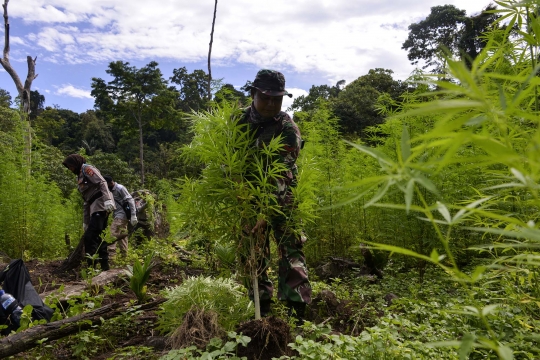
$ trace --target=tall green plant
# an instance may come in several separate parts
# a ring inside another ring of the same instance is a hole
[[[282,150],[281,137],[274,138],[261,148],[253,147],[254,139],[247,125],[239,123],[241,111],[225,104],[206,112],[195,113],[190,116],[194,135],[191,144],[184,149],[183,153],[186,157],[203,165],[200,180],[185,180],[182,202],[186,205],[183,216],[191,228],[212,242],[217,240],[237,243],[238,255],[243,266],[239,269],[242,275],[248,279],[249,287],[253,289],[254,294],[256,318],[260,317],[258,289],[258,276],[263,269],[262,260],[265,237],[263,232],[251,233],[257,221],[269,219],[272,214],[282,213],[274,194],[277,181],[286,170],[285,165],[278,161],[278,152]],[[300,206],[294,208],[294,214],[286,214],[287,218],[306,217],[309,213],[302,214],[304,207]]]
[[[0,229],[0,246],[12,257],[22,258],[34,257],[47,258],[61,256],[64,252],[64,222],[66,214],[62,202],[62,195],[57,185],[49,181],[43,172],[31,172],[24,145],[24,124],[13,122],[18,113],[8,109],[3,109],[0,115],[2,123],[8,125],[0,130],[0,140],[5,146],[1,146],[0,167],[0,215],[3,219],[3,223]],[[34,158],[33,165],[40,161],[39,151],[33,151]]]
[[[317,108],[305,117],[306,113],[297,113],[303,136],[306,142],[299,159],[299,169],[308,173],[309,180],[304,182],[312,193],[310,199],[316,200],[309,203],[311,207],[317,210],[317,222],[306,222],[306,232],[310,240],[306,244],[306,252],[310,261],[316,261],[328,256],[343,256],[349,252],[351,246],[359,241],[368,221],[358,221],[357,215],[361,208],[357,203],[351,202],[339,207],[334,205],[344,203],[351,197],[351,190],[340,188],[344,182],[355,180],[368,173],[370,168],[369,159],[355,151],[351,152],[341,140],[337,119],[332,115],[325,102],[320,101]]]
[[[372,244],[375,248],[412,256],[440,267],[466,286],[487,277],[492,281],[507,280],[506,273],[517,279],[521,273],[528,273],[530,281],[522,278],[504,298],[487,299],[484,307],[465,306],[462,315],[477,319],[478,332],[464,335],[460,341],[441,344],[460,347],[461,358],[465,358],[474,347],[503,359],[513,359],[513,334],[494,332],[487,315],[496,313],[498,308],[540,300],[537,288],[531,279],[538,279],[540,260],[538,249],[540,242],[538,219],[540,171],[540,119],[537,107],[538,68],[529,54],[540,34],[537,17],[530,12],[538,6],[532,1],[519,2],[508,1],[500,11],[511,24],[528,24],[525,31],[519,31],[520,37],[500,44],[499,32],[492,33],[487,46],[474,61],[470,69],[463,63],[448,59],[448,72],[453,81],[432,81],[438,91],[424,96],[433,96],[431,100],[396,115],[394,119],[400,121],[403,128],[401,138],[390,157],[390,151],[372,148],[357,144],[350,145],[379,161],[382,176],[372,176],[356,183],[359,189],[375,186],[379,189],[366,204],[415,214],[430,224],[442,252],[433,245],[429,255],[391,244]],[[488,253],[494,258],[489,266],[480,266],[470,273],[462,271],[456,258],[455,241],[457,233],[482,236],[482,243],[475,248]],[[472,182],[462,184],[475,191],[453,192],[451,197],[447,195],[440,179],[450,169],[463,173],[481,173]],[[430,118],[433,124],[427,131],[410,137],[410,124],[419,118]],[[401,194],[401,202],[385,202],[390,191]],[[519,305],[536,317],[540,314],[537,308]]]

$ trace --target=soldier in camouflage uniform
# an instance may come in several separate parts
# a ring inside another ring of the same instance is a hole
[[[288,169],[277,182],[276,197],[283,214],[275,214],[267,221],[260,219],[251,231],[253,233],[264,230],[266,238],[266,245],[264,249],[263,270],[259,280],[259,290],[261,302],[261,315],[267,315],[270,310],[271,299],[273,294],[273,286],[266,273],[270,258],[269,236],[273,231],[273,236],[277,242],[279,251],[278,294],[279,300],[287,301],[290,314],[295,314],[300,321],[304,316],[306,304],[311,303],[311,287],[309,283],[305,257],[302,248],[306,237],[294,230],[292,225],[293,196],[291,188],[296,186],[297,169],[296,162],[302,143],[300,132],[298,127],[288,114],[281,110],[283,95],[293,96],[285,90],[285,79],[282,73],[272,70],[263,69],[258,72],[254,81],[248,88],[251,92],[252,102],[251,106],[244,110],[240,122],[248,124],[255,137],[255,146],[261,148],[273,138],[281,135],[282,139],[283,149],[278,158]]]

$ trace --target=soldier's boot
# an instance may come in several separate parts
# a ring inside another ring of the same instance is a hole
[[[288,312],[288,316],[294,318],[297,326],[299,326],[303,325],[306,307],[306,303],[300,302],[287,301]]]
[[[260,307],[261,317],[268,317],[271,311],[271,299],[264,299],[260,301]]]
[[[110,268],[108,259],[104,260],[105,259],[100,259],[101,270],[104,271],[108,271]]]

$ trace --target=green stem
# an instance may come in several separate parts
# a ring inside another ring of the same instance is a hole
[[[436,232],[439,239],[443,245],[446,253],[455,270],[458,271],[458,267],[452,252],[449,246],[449,241],[442,233],[434,218],[432,213],[421,191],[420,191],[416,185],[415,188],[416,192],[424,207],[424,213],[429,220]],[[449,236],[450,233],[446,234]]]

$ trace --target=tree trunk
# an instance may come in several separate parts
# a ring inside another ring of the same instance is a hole
[[[69,318],[42,325],[38,325],[18,333],[6,337],[0,340],[0,358],[8,357],[21,352],[26,351],[34,347],[38,346],[38,341],[45,339],[42,343],[53,341],[83,330],[89,329],[95,325],[101,324],[103,319],[109,319],[119,315],[126,311],[127,307],[122,307],[117,303],[113,303],[97,309],[93,311]],[[166,299],[159,299],[143,305],[137,310],[146,310],[155,308]]]
[[[141,184],[144,189],[145,177],[145,173],[143,155],[144,151],[143,146],[143,125],[141,115],[142,117],[140,110],[139,112],[138,117],[139,131],[139,138],[140,156],[141,176]]]
[[[211,98],[211,82],[212,78],[211,69],[211,55],[213,40],[214,29],[216,16],[218,0],[215,0],[215,3],[213,17],[211,32],[210,37],[209,47],[208,58],[208,90],[207,88],[208,95],[208,99],[210,102]]]
[[[25,128],[25,152],[28,169],[27,173],[30,174],[31,160],[31,150],[32,146],[31,127],[29,122],[28,115],[30,112],[30,94],[32,82],[37,76],[35,73],[35,64],[37,57],[33,59],[29,56],[27,56],[28,71],[24,87],[20,78],[15,70],[11,65],[9,60],[10,52],[10,27],[8,13],[8,4],[9,0],[4,0],[3,6],[4,28],[5,43],[3,51],[3,58],[0,59],[0,63],[4,69],[12,78],[16,87],[22,106],[21,120],[24,121],[28,120],[28,124]]]

